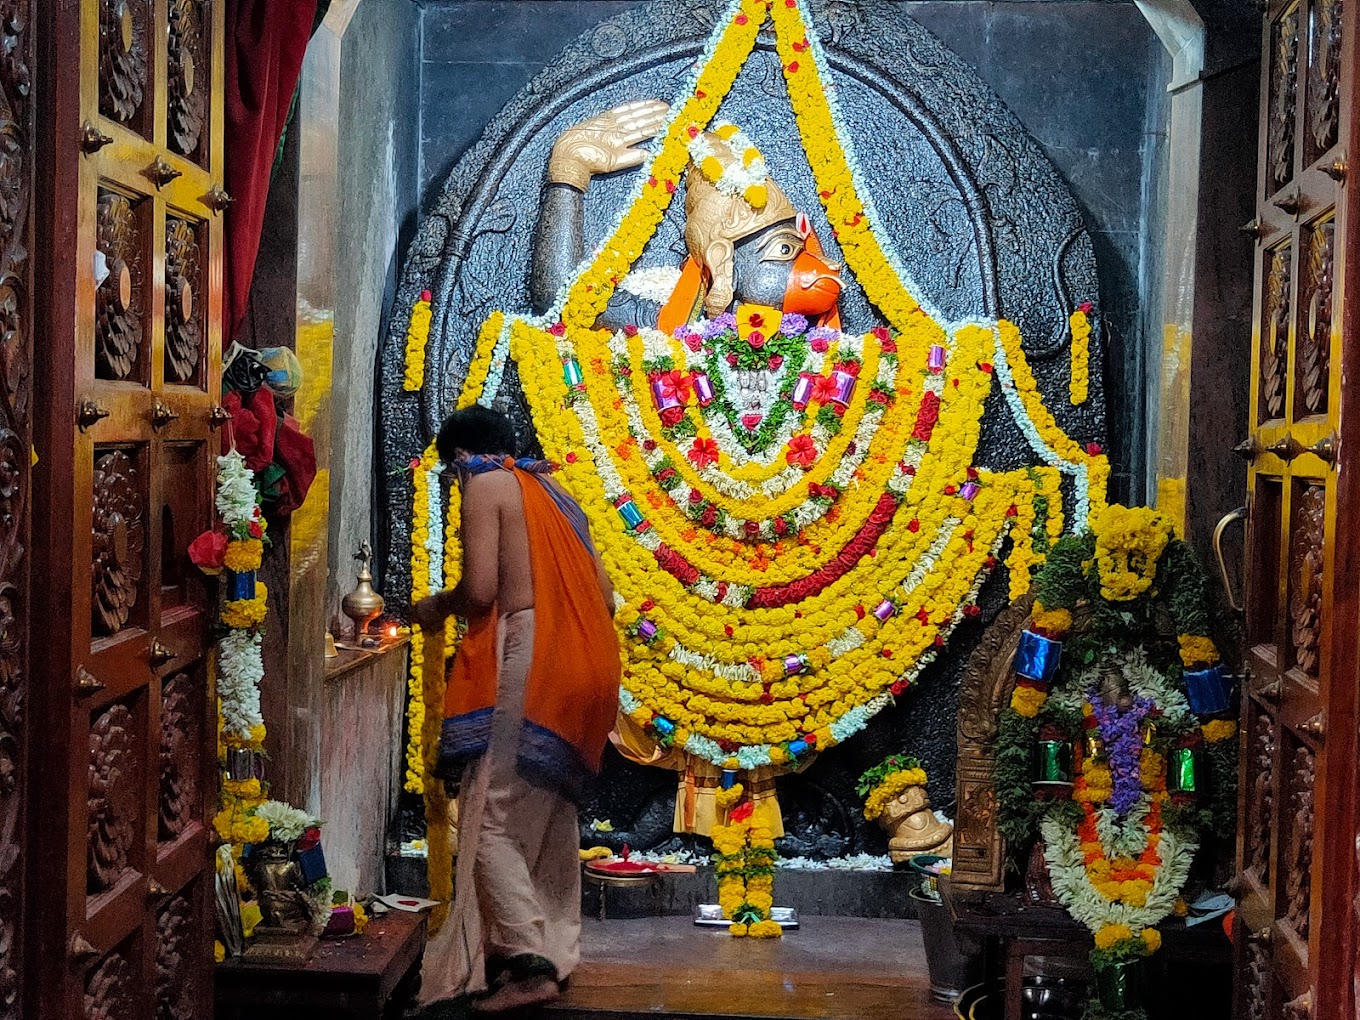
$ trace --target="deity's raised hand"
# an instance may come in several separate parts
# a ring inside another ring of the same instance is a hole
[[[670,107],[660,100],[642,100],[621,105],[566,130],[555,143],[548,165],[549,182],[567,184],[582,191],[586,191],[593,176],[641,165],[649,157],[646,151],[635,146],[656,134],[664,125]]]

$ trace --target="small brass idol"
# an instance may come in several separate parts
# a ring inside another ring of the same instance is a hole
[[[353,621],[355,626],[354,636],[357,641],[366,634],[370,623],[382,613],[385,603],[383,597],[373,589],[370,569],[372,550],[368,541],[363,541],[354,557],[360,562],[356,588],[342,599],[342,612]]]

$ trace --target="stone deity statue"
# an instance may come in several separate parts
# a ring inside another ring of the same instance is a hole
[[[841,289],[839,268],[826,260],[807,216],[800,213],[768,172],[755,145],[732,124],[706,132],[693,131],[685,189],[685,239],[689,257],[663,292],[634,286],[629,278],[622,279],[595,325],[599,328],[654,327],[666,333],[701,317],[715,318],[744,304],[802,315],[813,323],[839,327],[837,304]],[[624,104],[565,130],[553,146],[535,239],[530,290],[535,314],[547,313],[586,255],[585,202],[593,177],[641,166],[649,155],[637,146],[664,128],[669,109],[664,102],[649,100]],[[714,800],[719,769],[676,748],[662,748],[622,713],[614,740],[619,750],[633,761],[679,771],[674,831],[707,834],[715,818]],[[762,767],[748,773],[744,780],[760,821],[779,836],[784,832],[773,785],[778,768]],[[764,393],[777,388],[767,369],[739,373],[736,398],[743,406],[758,407]]]
[[[764,178],[762,204],[755,204],[741,191],[710,179],[691,161],[685,184],[685,238],[689,254],[678,288],[668,301],[629,291],[626,282],[615,291],[597,326],[611,328],[634,325],[671,329],[703,314],[711,319],[745,302],[816,318],[832,311],[840,292],[839,269],[825,260],[806,222],[772,178]],[[555,143],[548,165],[548,180],[536,233],[531,288],[535,313],[546,313],[585,255],[584,214],[586,195],[593,177],[641,165],[649,154],[636,146],[662,129],[669,108],[661,101],[642,101],[623,105],[566,130]],[[742,165],[744,153],[733,151],[732,139],[709,131],[695,139],[723,169]]]

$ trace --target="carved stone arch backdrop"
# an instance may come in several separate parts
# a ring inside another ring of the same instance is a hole
[[[950,319],[1003,316],[1019,324],[1042,391],[1064,430],[1081,441],[1104,441],[1100,315],[1090,352],[1094,367],[1090,400],[1076,408],[1068,402],[1067,315],[1080,300],[1099,302],[1095,257],[1082,214],[1067,185],[1015,117],[977,75],[930,33],[892,5],[825,0],[812,3],[816,26],[826,45],[848,131],[883,224],[924,298]],[[497,115],[430,201],[403,271],[381,364],[382,489],[388,515],[385,592],[396,605],[409,598],[410,475],[396,470],[423,450],[462,389],[478,327],[493,307],[528,310],[529,259],[548,152],[561,130],[620,102],[647,97],[673,98],[704,44],[722,5],[708,0],[678,0],[620,14],[576,39]],[[808,213],[833,258],[839,258],[801,147],[770,34],[766,32],[719,113],[750,132],[794,204]],[[977,630],[963,627],[953,638],[951,653],[922,677],[922,688],[947,688],[926,707],[915,694],[890,716],[918,715],[910,736],[934,767],[932,789],[941,804],[951,802],[955,682]],[[984,422],[979,463],[1002,470],[1027,463],[1028,446],[994,390]],[[425,387],[419,394],[403,390],[405,333],[411,305],[426,288],[434,293]],[[589,245],[599,241],[626,205],[634,177],[626,173],[594,181],[587,200],[586,229]],[[677,199],[637,267],[682,262],[682,202]],[[848,329],[864,329],[882,320],[851,279],[841,302]],[[527,438],[533,435],[513,365],[498,400]],[[899,723],[888,719],[857,740],[867,751],[900,740]],[[989,619],[1004,601],[1004,591],[990,586],[982,595]],[[843,748],[841,770],[855,767]]]

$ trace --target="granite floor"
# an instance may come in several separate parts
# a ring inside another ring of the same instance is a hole
[[[583,959],[564,998],[547,1013],[554,1020],[572,1018],[682,1020],[701,1017],[851,1020],[952,1020],[953,1008],[931,1001],[920,927],[916,921],[805,915],[801,928],[776,941],[733,940],[723,929],[698,929],[687,917],[611,920],[584,919],[582,937]]]

